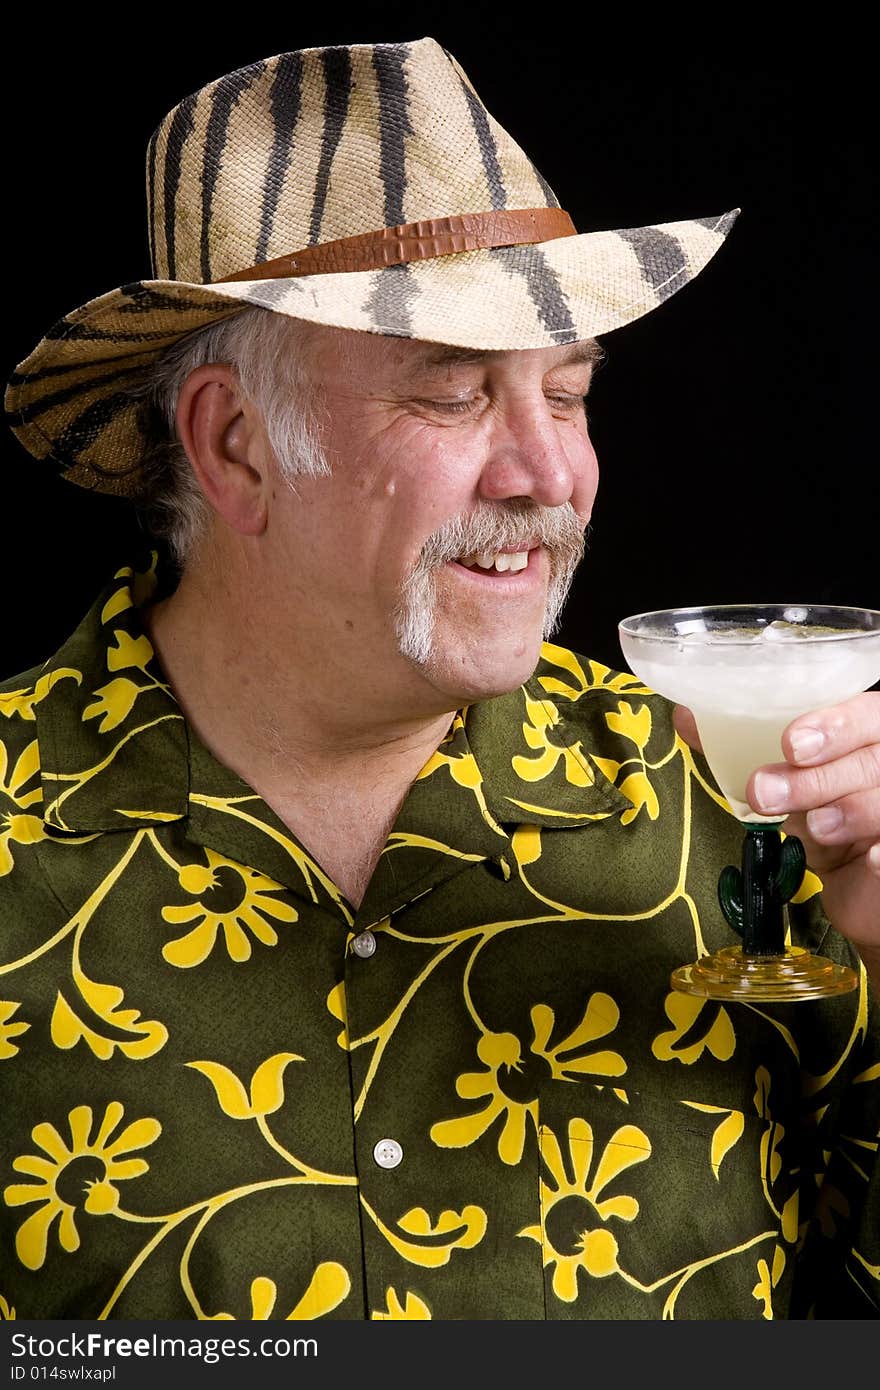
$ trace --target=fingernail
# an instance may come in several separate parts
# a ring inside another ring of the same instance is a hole
[[[874,873],[880,876],[880,843],[876,843],[868,850],[867,857],[867,861],[869,866]]]
[[[804,726],[791,733],[790,740],[795,761],[802,762],[815,756],[822,748],[827,740],[823,731],[814,727]]]
[[[843,823],[844,818],[841,810],[836,807],[826,807],[807,812],[807,825],[810,833],[819,838],[834,833]]]
[[[755,775],[755,795],[763,812],[770,814],[787,810],[787,804],[790,792],[788,778],[778,774],[760,772]]]

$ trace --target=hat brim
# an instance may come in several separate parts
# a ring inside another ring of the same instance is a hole
[[[252,305],[318,324],[486,350],[516,350],[558,345],[606,334],[650,312],[694,279],[721,247],[740,210],[735,209],[719,216],[625,230],[585,233],[542,243],[467,252],[380,270],[203,285],[171,281],[137,281],[92,300],[64,317],[17,368],[7,387],[5,402],[8,423],[24,447],[37,459],[50,461],[72,482],[107,493],[138,497],[139,435],[131,392],[158,355],[179,338]]]

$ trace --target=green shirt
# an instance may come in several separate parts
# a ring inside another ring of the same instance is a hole
[[[156,595],[156,574],[122,569],[55,658],[0,689],[0,1312],[20,1318],[457,1319],[738,1319],[877,1316],[880,1028],[863,970],[858,990],[824,1001],[758,1005],[701,1000],[670,989],[671,970],[735,939],[716,902],[719,871],[740,858],[742,833],[704,764],[673,732],[670,704],[635,680],[548,643],[534,677],[519,691],[463,709],[411,787],[358,910],[260,797],[197,740],[173,698],[140,623],[138,608]],[[819,881],[809,872],[791,912],[792,938],[845,963],[859,961],[822,916]]]

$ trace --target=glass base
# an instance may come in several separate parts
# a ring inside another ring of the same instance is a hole
[[[680,967],[671,974],[671,986],[678,991],[709,998],[743,1000],[751,1002],[809,1000],[848,992],[857,987],[858,976],[853,970],[797,947],[788,948],[783,955],[765,956],[745,954],[740,946],[728,946],[691,964]]]

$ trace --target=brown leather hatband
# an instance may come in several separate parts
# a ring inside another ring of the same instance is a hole
[[[568,213],[558,208],[540,207],[520,210],[501,209],[480,213],[468,213],[398,225],[313,246],[231,274],[211,283],[293,277],[317,274],[366,271],[469,251],[504,246],[536,243],[578,234]]]

